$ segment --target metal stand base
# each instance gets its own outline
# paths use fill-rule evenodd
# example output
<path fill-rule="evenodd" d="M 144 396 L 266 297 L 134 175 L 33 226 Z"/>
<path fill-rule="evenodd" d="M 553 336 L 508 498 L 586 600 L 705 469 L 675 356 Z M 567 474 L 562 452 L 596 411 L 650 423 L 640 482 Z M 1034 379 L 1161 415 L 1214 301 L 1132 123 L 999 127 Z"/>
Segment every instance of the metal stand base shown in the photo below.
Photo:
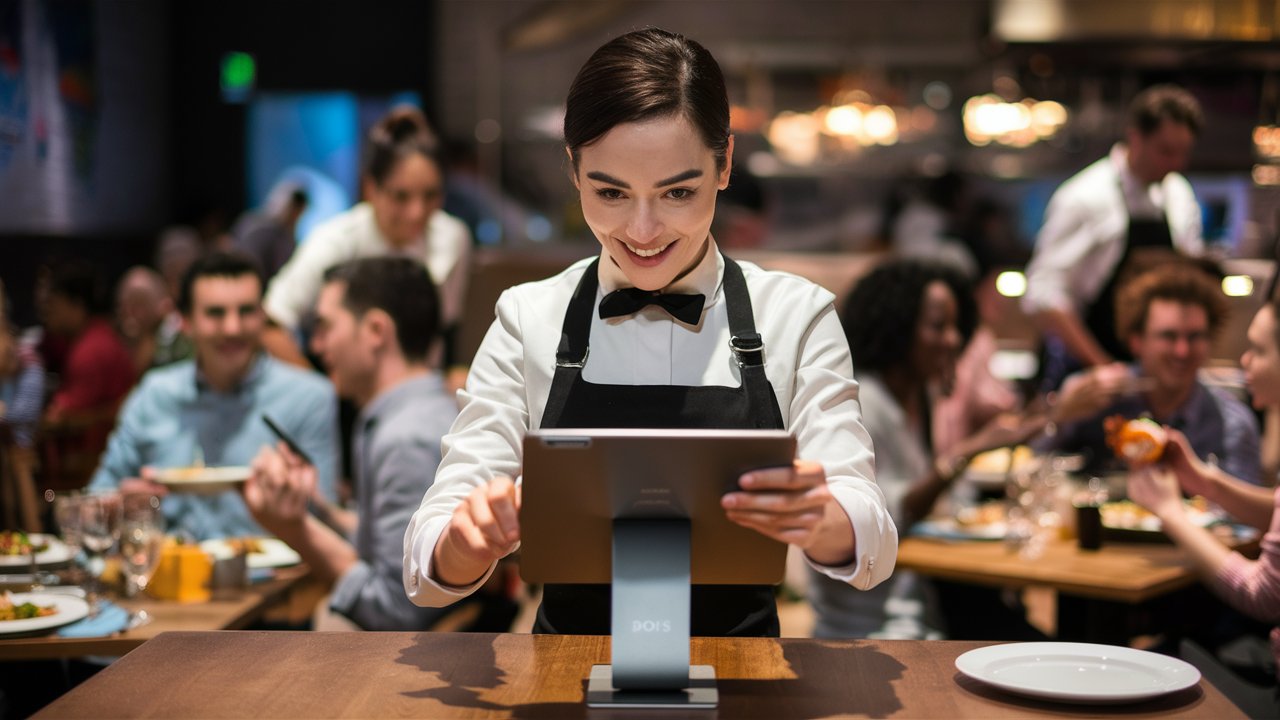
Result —
<path fill-rule="evenodd" d="M 714 709 L 718 702 L 718 692 L 715 682 L 715 668 L 709 665 L 689 665 L 689 686 L 683 689 L 669 690 L 618 690 L 613 685 L 612 665 L 593 665 L 589 679 L 586 698 L 588 707 L 607 708 L 665 708 Z"/>

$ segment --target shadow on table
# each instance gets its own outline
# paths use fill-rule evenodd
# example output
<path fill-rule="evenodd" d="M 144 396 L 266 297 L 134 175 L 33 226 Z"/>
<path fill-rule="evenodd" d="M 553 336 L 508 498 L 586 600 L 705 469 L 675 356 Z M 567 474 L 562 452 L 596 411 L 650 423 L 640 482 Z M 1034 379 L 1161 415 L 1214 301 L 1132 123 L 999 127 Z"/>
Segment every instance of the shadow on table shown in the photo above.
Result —
<path fill-rule="evenodd" d="M 507 682 L 506 673 L 497 667 L 496 657 L 492 643 L 480 647 L 472 637 L 439 634 L 431 636 L 431 643 L 419 642 L 401 649 L 397 662 L 437 676 L 444 684 L 438 687 L 403 693 L 406 697 L 434 700 L 449 707 L 510 712 L 514 718 L 532 718 L 536 717 L 559 718 L 581 714 L 586 709 L 584 703 L 535 703 L 506 705 L 481 699 L 482 692 L 497 688 Z"/>
<path fill-rule="evenodd" d="M 1092 715 L 1098 714 L 1115 715 L 1158 716 L 1165 713 L 1192 708 L 1204 702 L 1204 692 L 1197 686 L 1146 701 L 1120 704 L 1096 704 L 1080 705 L 1036 700 L 1005 692 L 957 672 L 953 678 L 956 685 L 964 691 L 1010 708 L 1033 710 L 1040 712 L 1060 712 L 1081 709 Z"/>

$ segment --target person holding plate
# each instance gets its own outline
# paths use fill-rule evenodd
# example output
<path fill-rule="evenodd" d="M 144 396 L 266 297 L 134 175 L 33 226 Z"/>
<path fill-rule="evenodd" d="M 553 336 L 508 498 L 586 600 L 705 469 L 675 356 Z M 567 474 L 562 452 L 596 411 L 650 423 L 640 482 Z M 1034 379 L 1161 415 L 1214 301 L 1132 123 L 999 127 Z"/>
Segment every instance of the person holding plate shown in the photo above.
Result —
<path fill-rule="evenodd" d="M 888 578 L 896 562 L 897 532 L 875 480 L 870 439 L 860 420 L 857 385 L 831 293 L 801 278 L 734 261 L 722 255 L 710 233 L 717 193 L 729 183 L 734 146 L 723 74 L 704 47 L 678 34 L 651 28 L 622 35 L 599 48 L 578 73 L 569 91 L 564 126 L 568 164 L 587 223 L 603 250 L 551 278 L 510 288 L 497 303 L 497 317 L 473 362 L 456 423 L 443 442 L 443 461 L 405 536 L 404 581 L 407 593 L 419 605 L 444 605 L 473 592 L 520 542 L 518 476 L 523 434 L 534 428 L 593 427 L 787 429 L 797 437 L 798 457 L 793 466 L 749 472 L 721 502 L 730 520 L 803 550 L 808 563 L 838 581 L 866 590 Z M 778 635 L 779 625 L 771 586 L 693 586 L 691 631 L 695 636 Z M 607 634 L 610 626 L 609 586 L 546 585 L 535 628 L 537 632 Z"/>
<path fill-rule="evenodd" d="M 160 469 L 185 468 L 192 478 L 200 478 L 200 467 L 242 467 L 247 478 L 248 466 L 261 447 L 273 445 L 276 439 L 261 419 L 264 413 L 277 420 L 318 464 L 320 493 L 331 499 L 335 497 L 338 438 L 336 397 L 331 384 L 319 374 L 289 366 L 262 351 L 261 337 L 266 320 L 261 307 L 262 281 L 254 263 L 244 256 L 218 252 L 197 260 L 183 278 L 179 300 L 184 326 L 194 346 L 194 358 L 149 371 L 126 400 L 89 488 L 166 495 L 162 507 L 169 532 L 185 534 L 196 540 L 263 534 L 234 486 L 214 494 L 169 493 L 169 487 L 156 481 Z"/>

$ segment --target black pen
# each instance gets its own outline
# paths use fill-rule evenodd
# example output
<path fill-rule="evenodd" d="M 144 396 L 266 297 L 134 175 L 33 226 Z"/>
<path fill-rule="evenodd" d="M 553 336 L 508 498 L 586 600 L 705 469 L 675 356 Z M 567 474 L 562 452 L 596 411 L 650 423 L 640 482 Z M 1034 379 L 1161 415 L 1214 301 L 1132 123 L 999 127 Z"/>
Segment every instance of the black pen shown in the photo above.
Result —
<path fill-rule="evenodd" d="M 262 419 L 272 432 L 294 453 L 300 457 L 303 461 L 309 465 L 315 466 L 315 464 L 307 453 L 301 449 L 295 441 L 267 415 L 263 413 Z"/>

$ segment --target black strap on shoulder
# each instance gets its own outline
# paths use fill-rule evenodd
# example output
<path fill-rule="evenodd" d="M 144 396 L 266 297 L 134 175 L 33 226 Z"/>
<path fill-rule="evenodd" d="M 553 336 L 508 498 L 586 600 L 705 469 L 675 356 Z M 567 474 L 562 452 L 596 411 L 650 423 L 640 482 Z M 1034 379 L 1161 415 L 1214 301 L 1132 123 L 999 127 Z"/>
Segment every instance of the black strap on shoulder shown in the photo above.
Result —
<path fill-rule="evenodd" d="M 724 256 L 725 267 L 723 279 L 726 307 L 731 335 L 730 346 L 740 366 L 761 366 L 764 362 L 764 345 L 763 338 L 756 330 L 750 295 L 740 266 L 729 257 Z"/>
<path fill-rule="evenodd" d="M 563 321 L 561 338 L 557 351 L 557 367 L 575 367 L 580 368 L 585 364 L 589 348 L 590 325 L 592 320 L 598 288 L 598 270 L 599 258 L 596 258 L 586 269 L 568 305 Z"/>

